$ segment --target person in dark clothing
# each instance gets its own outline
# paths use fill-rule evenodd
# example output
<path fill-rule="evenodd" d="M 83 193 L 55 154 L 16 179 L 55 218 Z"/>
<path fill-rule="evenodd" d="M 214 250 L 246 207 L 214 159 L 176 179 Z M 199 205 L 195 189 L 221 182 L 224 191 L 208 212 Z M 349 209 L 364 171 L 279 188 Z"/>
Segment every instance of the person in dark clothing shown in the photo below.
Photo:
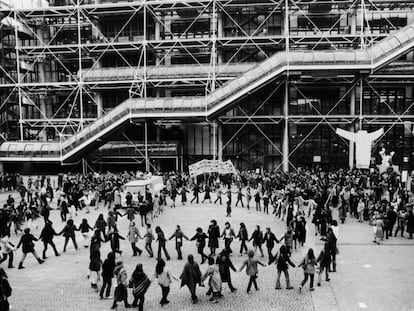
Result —
<path fill-rule="evenodd" d="M 208 256 L 212 256 L 215 255 L 216 250 L 219 246 L 219 242 L 218 240 L 220 236 L 220 230 L 218 225 L 217 224 L 216 220 L 212 220 L 208 230 L 208 235 L 209 239 L 208 246 L 210 249 L 210 255 Z"/>
<path fill-rule="evenodd" d="M 45 225 L 41 232 L 39 239 L 43 241 L 44 247 L 43 254 L 42 258 L 44 259 L 48 258 L 46 256 L 46 252 L 49 244 L 52 248 L 54 250 L 55 256 L 59 256 L 61 254 L 59 254 L 53 241 L 53 237 L 59 234 L 57 234 L 52 226 L 52 222 L 50 221 L 45 224 Z"/>
<path fill-rule="evenodd" d="M 263 234 L 261 230 L 260 231 L 260 226 L 257 225 L 255 230 L 252 235 L 249 241 L 253 240 L 254 251 L 255 253 L 258 247 L 259 251 L 260 249 L 261 257 L 264 257 L 262 246 Z"/>
<path fill-rule="evenodd" d="M 413 239 L 414 227 L 414 215 L 412 210 L 411 209 L 408 213 L 407 218 L 407 232 L 409 235 L 409 239 Z"/>
<path fill-rule="evenodd" d="M 8 280 L 8 276 L 3 268 L 0 268 L 0 310 L 3 311 L 8 311 L 9 309 L 9 305 L 8 298 L 10 297 L 12 293 L 12 289 Z"/>
<path fill-rule="evenodd" d="M 114 277 L 115 261 L 115 255 L 113 252 L 109 252 L 106 259 L 105 260 L 102 265 L 102 277 L 103 281 L 102 286 L 100 290 L 100 299 L 103 299 L 104 297 L 103 295 L 106 288 L 105 297 L 105 298 L 109 299 L 110 298 L 110 294 L 112 283 L 112 278 Z"/>
<path fill-rule="evenodd" d="M 317 261 L 319 264 L 320 268 L 318 278 L 317 286 L 321 286 L 321 280 L 323 272 L 325 271 L 325 279 L 328 283 L 329 279 L 329 270 L 331 262 L 331 258 L 332 256 L 330 251 L 328 242 L 325 242 L 324 247 L 324 248 L 320 253 L 317 259 Z"/>
<path fill-rule="evenodd" d="M 233 292 L 237 290 L 232 284 L 231 280 L 231 276 L 230 269 L 236 272 L 236 269 L 230 259 L 228 251 L 225 248 L 218 256 L 216 262 L 218 265 L 222 283 L 227 283 L 231 292 Z"/>
<path fill-rule="evenodd" d="M 189 254 L 191 255 L 188 255 L 188 261 L 185 265 L 182 273 L 180 277 L 181 281 L 181 287 L 185 285 L 187 285 L 188 288 L 191 294 L 191 297 L 193 304 L 197 303 L 198 299 L 196 295 L 196 287 L 198 283 L 201 287 L 202 285 L 201 276 L 201 272 L 198 265 L 194 260 L 193 255 Z"/>
<path fill-rule="evenodd" d="M 211 200 L 211 190 L 209 185 L 206 185 L 204 191 L 205 192 L 204 197 L 202 201 L 203 204 L 206 200 L 209 200 L 210 203 L 212 203 Z"/>
<path fill-rule="evenodd" d="M 99 277 L 99 272 L 101 268 L 102 263 L 99 249 L 95 249 L 90 252 L 90 258 L 89 269 L 90 273 L 89 280 L 90 278 L 91 287 L 96 291 L 94 292 L 98 292 L 97 281 L 98 283 Z"/>
<path fill-rule="evenodd" d="M 116 226 L 114 226 L 110 232 L 108 238 L 109 239 L 112 252 L 122 255 L 122 251 L 120 249 L 120 240 L 125 240 L 125 238 L 119 234 L 118 230 Z"/>
<path fill-rule="evenodd" d="M 279 241 L 276 237 L 274 233 L 272 232 L 271 231 L 269 227 L 266 228 L 266 233 L 265 233 L 263 238 L 262 243 L 266 243 L 266 245 L 268 252 L 269 265 L 273 262 L 273 258 L 272 251 L 275 245 L 275 241 L 277 243 L 279 243 Z"/>
<path fill-rule="evenodd" d="M 206 245 L 206 239 L 209 237 L 203 232 L 202 228 L 198 227 L 196 230 L 196 234 L 189 240 L 192 241 L 196 240 L 196 242 L 197 250 L 201 257 L 201 264 L 204 264 L 208 256 L 204 254 L 204 249 Z"/>
<path fill-rule="evenodd" d="M 183 239 L 184 237 L 187 241 L 189 240 L 187 236 L 183 233 L 179 225 L 178 224 L 174 234 L 168 239 L 171 240 L 174 238 L 175 238 L 177 254 L 178 256 L 178 260 L 182 260 L 182 253 L 181 248 L 183 244 Z"/>
<path fill-rule="evenodd" d="M 100 231 L 100 232 L 103 236 L 104 240 L 108 239 L 107 238 L 106 235 L 106 228 L 107 224 L 104 218 L 103 214 L 99 214 L 98 219 L 96 220 L 94 228 L 95 228 Z"/>
<path fill-rule="evenodd" d="M 137 264 L 137 265 L 133 273 L 129 282 L 129 287 L 133 287 L 133 293 L 134 299 L 132 305 L 132 307 L 138 307 L 138 311 L 143 311 L 143 307 L 145 298 L 145 294 L 150 285 L 151 282 L 148 277 L 144 272 L 142 266 L 142 264 Z M 139 305 L 138 303 L 139 300 Z"/>
<path fill-rule="evenodd" d="M 25 230 L 24 228 L 24 233 L 21 238 L 16 248 L 17 250 L 21 245 L 23 254 L 21 259 L 19 263 L 18 269 L 22 269 L 24 268 L 23 264 L 27 254 L 32 253 L 39 263 L 41 265 L 44 261 L 39 257 L 34 248 L 34 241 L 38 241 L 38 239 L 33 236 L 30 232 L 30 228 L 26 228 Z"/>
<path fill-rule="evenodd" d="M 199 201 L 199 197 L 200 189 L 198 185 L 199 184 L 195 184 L 193 188 L 193 199 L 191 201 L 192 204 L 194 201 L 195 200 L 198 205 Z"/>
<path fill-rule="evenodd" d="M 166 239 L 164 233 L 160 227 L 158 225 L 155 229 L 156 235 L 157 233 L 158 248 L 158 252 L 157 259 L 159 260 L 161 257 L 162 250 L 163 250 L 167 260 L 170 260 L 170 257 L 166 248 Z"/>
<path fill-rule="evenodd" d="M 332 261 L 332 272 L 336 272 L 336 253 L 337 245 L 336 247 L 337 241 L 337 239 L 334 234 L 332 228 L 328 228 L 327 237 L 327 242 L 330 253 L 332 258 L 331 263 Z M 329 271 L 330 272 L 331 272 L 330 268 Z"/>
<path fill-rule="evenodd" d="M 102 240 L 101 233 L 102 232 L 98 229 L 97 229 L 95 230 L 90 242 L 90 251 L 95 250 L 93 249 L 98 249 L 98 251 L 101 247 L 101 243 L 103 243 L 106 241 Z"/>
<path fill-rule="evenodd" d="M 394 226 L 397 220 L 397 214 L 394 210 L 393 206 L 390 206 L 387 212 L 387 216 L 389 223 L 387 230 L 388 228 L 388 233 L 387 235 L 392 237 L 392 234 Z"/>
<path fill-rule="evenodd" d="M 248 233 L 246 227 L 244 223 L 240 223 L 240 228 L 237 237 L 241 241 L 240 250 L 240 255 L 238 256 L 242 256 L 244 249 L 244 253 L 247 254 L 248 249 L 247 248 L 246 241 L 248 241 Z"/>
<path fill-rule="evenodd" d="M 69 241 L 69 239 L 71 239 L 76 250 L 78 249 L 78 246 L 76 240 L 75 231 L 79 231 L 79 230 L 74 224 L 73 220 L 71 219 L 70 218 L 67 222 L 67 223 L 60 233 L 58 235 L 63 235 L 65 238 L 63 252 L 66 252 L 66 248 Z"/>
<path fill-rule="evenodd" d="M 290 290 L 294 288 L 290 285 L 290 282 L 288 270 L 288 264 L 293 267 L 295 267 L 295 265 L 290 259 L 290 258 L 289 254 L 285 245 L 281 245 L 279 251 L 275 256 L 274 260 L 277 268 L 277 274 L 276 285 L 275 289 L 281 289 L 280 281 L 280 277 L 282 273 L 283 272 L 285 276 L 286 284 L 286 289 Z"/>

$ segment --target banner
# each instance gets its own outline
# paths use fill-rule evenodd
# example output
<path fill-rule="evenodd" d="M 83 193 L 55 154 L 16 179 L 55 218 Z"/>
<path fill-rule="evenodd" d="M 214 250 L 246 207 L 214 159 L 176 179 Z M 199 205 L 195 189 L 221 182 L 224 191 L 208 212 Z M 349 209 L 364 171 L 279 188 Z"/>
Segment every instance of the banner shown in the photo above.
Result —
<path fill-rule="evenodd" d="M 193 177 L 207 173 L 231 174 L 237 174 L 237 171 L 230 160 L 225 161 L 225 162 L 217 160 L 202 160 L 198 162 L 191 165 L 189 165 L 189 169 L 190 177 Z"/>

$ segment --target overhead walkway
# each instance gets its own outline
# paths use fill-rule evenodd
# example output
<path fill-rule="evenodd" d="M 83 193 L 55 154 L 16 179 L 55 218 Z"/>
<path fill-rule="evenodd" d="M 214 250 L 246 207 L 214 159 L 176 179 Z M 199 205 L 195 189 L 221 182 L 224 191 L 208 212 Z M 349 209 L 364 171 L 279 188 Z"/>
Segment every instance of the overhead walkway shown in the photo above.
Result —
<path fill-rule="evenodd" d="M 216 90 L 206 97 L 150 98 L 146 100 L 140 99 L 128 99 L 114 109 L 85 128 L 77 134 L 59 144 L 50 142 L 51 147 L 45 147 L 45 143 L 41 143 L 43 147 L 36 147 L 36 152 L 30 152 L 26 145 L 35 143 L 29 142 L 11 142 L 3 143 L 0 147 L 0 160 L 4 161 L 53 160 L 63 162 L 71 161 L 76 156 L 95 146 L 114 130 L 133 119 L 166 119 L 207 118 L 213 116 L 247 95 L 255 91 L 289 71 L 302 72 L 324 71 L 356 74 L 360 72 L 375 72 L 394 60 L 405 54 L 414 47 L 414 23 L 397 31 L 368 49 L 364 50 L 290 51 L 279 52 Z M 47 149 L 47 154 L 43 153 L 42 148 Z M 20 154 L 15 155 L 18 149 Z"/>
<path fill-rule="evenodd" d="M 82 71 L 83 81 L 88 82 L 111 81 L 118 81 L 122 80 L 127 81 L 133 81 L 135 77 L 146 77 L 147 80 L 154 80 L 189 79 L 207 79 L 211 70 L 210 64 L 202 64 L 200 65 L 182 65 L 160 66 L 149 66 L 145 69 L 141 67 L 137 69 L 129 67 L 116 67 L 85 69 Z M 216 76 L 229 79 L 239 76 L 252 68 L 257 64 L 253 63 L 244 63 L 240 64 L 234 63 L 224 65 L 216 65 Z"/>

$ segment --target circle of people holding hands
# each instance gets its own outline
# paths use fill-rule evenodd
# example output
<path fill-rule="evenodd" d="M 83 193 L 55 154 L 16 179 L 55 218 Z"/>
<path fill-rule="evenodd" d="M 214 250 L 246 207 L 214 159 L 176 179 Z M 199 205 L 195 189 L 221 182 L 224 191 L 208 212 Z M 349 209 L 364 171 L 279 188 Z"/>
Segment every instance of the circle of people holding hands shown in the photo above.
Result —
<path fill-rule="evenodd" d="M 17 268 L 22 269 L 26 256 L 31 253 L 42 265 L 49 245 L 56 256 L 60 255 L 53 240 L 56 235 L 64 236 L 64 253 L 69 242 L 77 249 L 76 231 L 81 231 L 84 247 L 90 249 L 89 277 L 92 288 L 97 291 L 102 299 L 110 297 L 113 276 L 117 279 L 113 300 L 113 309 L 121 300 L 129 308 L 127 287 L 131 287 L 134 299 L 132 305 L 142 310 L 146 292 L 152 281 L 144 272 L 142 264 L 138 264 L 129 279 L 122 262 L 116 260 L 116 254 L 122 254 L 119 241 L 126 238 L 130 244 L 133 256 L 141 255 L 143 251 L 136 246 L 140 238 L 145 240 L 145 249 L 151 258 L 155 256 L 151 245 L 155 239 L 158 244 L 154 277 L 158 280 L 162 294 L 161 305 L 168 304 L 169 285 L 175 278 L 169 270 L 162 256 L 168 261 L 170 257 L 166 247 L 167 238 L 160 227 L 156 226 L 153 234 L 150 222 L 161 213 L 167 205 L 167 197 L 171 198 L 171 208 L 176 207 L 176 199 L 180 194 L 182 204 L 187 203 L 187 194 L 191 188 L 194 196 L 191 202 L 200 203 L 199 194 L 205 192 L 202 202 L 211 201 L 211 193 L 216 192 L 216 203 L 222 204 L 222 195 L 226 198 L 226 216 L 231 217 L 233 193 L 237 198 L 235 205 L 249 208 L 252 200 L 256 210 L 269 214 L 269 207 L 273 208 L 272 214 L 286 221 L 287 231 L 279 240 L 269 227 L 263 233 L 258 225 L 250 236 L 242 222 L 237 235 L 228 221 L 222 232 L 214 219 L 205 233 L 199 226 L 190 240 L 178 226 L 168 240 L 174 239 L 178 261 L 183 259 L 181 248 L 184 239 L 194 241 L 202 264 L 207 262 L 208 266 L 203 274 L 193 255 L 189 255 L 180 277 L 182 286 L 188 286 L 193 303 L 197 302 L 196 287 L 207 284 L 211 302 L 217 302 L 222 295 L 222 284 L 226 283 L 232 292 L 236 290 L 232 283 L 230 270 L 237 271 L 245 270 L 248 277 L 247 293 L 251 292 L 252 285 L 257 290 L 258 265 L 267 265 L 255 255 L 258 251 L 264 258 L 262 244 L 267 248 L 268 265 L 275 264 L 277 271 L 276 289 L 281 289 L 280 276 L 285 275 L 287 289 L 291 289 L 288 267 L 296 267 L 291 258 L 291 250 L 306 242 L 306 215 L 312 218 L 316 234 L 320 234 L 325 243 L 317 258 L 311 248 L 297 266 L 303 268 L 304 278 L 300 285 L 299 290 L 310 280 L 310 290 L 314 289 L 314 275 L 318 274 L 317 285 L 321 284 L 322 274 L 329 282 L 329 271 L 336 272 L 338 224 L 332 218 L 332 209 L 337 207 L 342 224 L 350 214 L 361 222 L 368 221 L 373 227 L 375 244 L 392 235 L 396 223 L 395 237 L 399 231 L 402 237 L 405 229 L 411 239 L 414 232 L 414 218 L 410 201 L 410 192 L 392 171 L 382 175 L 358 171 L 327 173 L 320 171 L 314 172 L 305 171 L 297 174 L 276 173 L 259 175 L 252 173 L 242 173 L 238 179 L 206 180 L 202 184 L 195 183 L 184 174 L 166 176 L 166 187 L 154 198 L 149 191 L 138 195 L 138 206 L 133 206 L 131 193 L 126 195 L 126 213 L 121 213 L 120 185 L 135 177 L 131 174 L 69 177 L 59 174 L 57 189 L 54 193 L 50 178 L 29 180 L 26 188 L 21 180 L 17 189 L 21 196 L 21 202 L 15 207 L 14 197 L 10 196 L 0 212 L 0 242 L 3 255 L 1 262 L 8 260 L 8 267 L 13 268 L 13 252 L 21 247 L 23 253 Z M 79 227 L 75 225 L 72 217 L 84 208 L 87 214 L 92 206 L 97 210 L 100 199 L 109 210 L 106 221 L 103 214 L 99 215 L 93 228 L 84 217 Z M 44 246 L 41 258 L 36 252 L 34 242 L 39 240 L 31 234 L 31 228 L 36 227 L 32 219 L 43 216 L 45 224 L 39 237 Z M 56 232 L 50 219 L 50 203 L 56 197 L 62 221 L 67 222 L 61 231 Z M 235 238 L 240 240 L 240 256 L 248 254 L 239 270 L 235 268 L 231 260 L 232 252 L 231 245 Z M 117 219 L 125 216 L 130 220 L 127 237 L 121 236 L 117 228 Z M 27 224 L 16 247 L 9 241 L 12 224 L 16 233 L 21 232 L 24 220 Z M 101 243 L 110 242 L 111 251 L 103 262 L 100 253 Z M 141 236 L 135 221 L 135 214 L 141 215 L 141 226 L 146 226 L 145 234 Z M 221 237 L 224 241 L 224 249 L 216 254 Z M 284 242 L 275 255 L 273 251 L 276 243 Z M 211 250 L 209 256 L 203 252 L 206 246 Z M 236 193 L 230 190 L 233 183 L 236 187 Z M 102 285 L 98 290 L 98 282 L 102 276 Z M 221 184 L 227 185 L 226 192 L 222 190 Z M 247 242 L 252 242 L 252 249 L 248 249 Z M 91 239 L 88 232 L 93 232 Z"/>

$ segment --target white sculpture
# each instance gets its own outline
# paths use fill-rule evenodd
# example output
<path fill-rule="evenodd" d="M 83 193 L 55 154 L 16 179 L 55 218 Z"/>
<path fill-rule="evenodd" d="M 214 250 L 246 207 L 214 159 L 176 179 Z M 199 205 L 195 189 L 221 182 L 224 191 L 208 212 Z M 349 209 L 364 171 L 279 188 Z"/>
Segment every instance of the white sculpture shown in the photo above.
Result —
<path fill-rule="evenodd" d="M 356 133 L 351 132 L 347 131 L 337 128 L 336 131 L 337 134 L 347 139 L 352 143 L 356 143 L 356 167 L 361 168 L 368 169 L 370 165 L 371 151 L 372 142 L 379 138 L 384 132 L 383 128 L 369 134 L 366 130 L 361 130 Z"/>
<path fill-rule="evenodd" d="M 388 156 L 386 153 L 385 147 L 384 149 L 383 147 L 379 153 L 380 154 L 382 158 L 382 162 L 381 165 L 384 166 L 392 166 L 392 159 L 395 153 L 394 151 L 390 152 L 390 153 Z"/>

